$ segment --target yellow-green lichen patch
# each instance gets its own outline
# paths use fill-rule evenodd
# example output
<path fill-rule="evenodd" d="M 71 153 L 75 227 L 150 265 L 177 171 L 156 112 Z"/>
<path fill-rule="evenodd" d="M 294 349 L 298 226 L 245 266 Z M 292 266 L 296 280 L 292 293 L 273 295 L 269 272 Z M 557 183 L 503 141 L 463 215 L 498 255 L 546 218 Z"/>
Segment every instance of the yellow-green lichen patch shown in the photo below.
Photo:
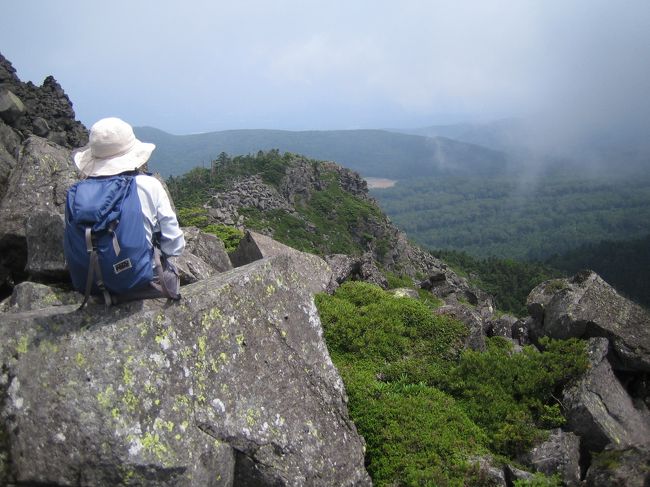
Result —
<path fill-rule="evenodd" d="M 85 358 L 81 352 L 77 352 L 76 356 L 75 357 L 75 362 L 77 365 L 77 366 L 81 368 L 85 366 L 86 362 Z"/>
<path fill-rule="evenodd" d="M 158 461 L 163 462 L 168 453 L 168 449 L 166 445 L 160 440 L 160 435 L 157 433 L 152 434 L 148 432 L 142 437 L 141 441 L 142 447 L 144 451 L 154 456 Z"/>
<path fill-rule="evenodd" d="M 209 311 L 204 314 L 201 320 L 201 326 L 203 330 L 208 331 L 213 326 L 214 322 L 222 317 L 222 314 L 219 308 L 214 307 Z"/>
<path fill-rule="evenodd" d="M 251 428 L 256 424 L 259 419 L 261 415 L 260 411 L 257 410 L 253 408 L 248 408 L 246 412 L 246 417 L 245 417 L 247 425 Z"/>
<path fill-rule="evenodd" d="M 173 431 L 174 427 L 175 426 L 173 422 L 169 421 L 162 420 L 161 418 L 157 417 L 154 421 L 154 430 L 165 430 L 170 433 Z"/>
<path fill-rule="evenodd" d="M 122 379 L 123 383 L 127 386 L 131 386 L 134 382 L 134 380 L 133 371 L 130 369 L 129 364 L 133 362 L 133 357 L 128 357 L 126 362 L 123 367 L 123 372 Z"/>
<path fill-rule="evenodd" d="M 24 354 L 27 353 L 30 341 L 27 336 L 24 335 L 19 338 L 16 348 L 16 352 L 20 354 Z"/>
<path fill-rule="evenodd" d="M 185 411 L 189 410 L 191 403 L 190 399 L 184 395 L 176 395 L 174 398 L 174 403 L 172 409 L 175 413 L 181 410 L 185 410 Z"/>
<path fill-rule="evenodd" d="M 269 284 L 266 288 L 266 292 L 267 296 L 269 296 L 273 294 L 276 290 L 275 286 L 274 286 L 271 284 Z"/>
<path fill-rule="evenodd" d="M 239 334 L 235 336 L 237 345 L 241 348 L 245 342 L 245 339 L 243 334 Z"/>
<path fill-rule="evenodd" d="M 134 413 L 139 409 L 140 401 L 131 390 L 127 390 L 125 394 L 124 394 L 122 398 L 122 402 L 126 407 L 129 412 Z"/>
<path fill-rule="evenodd" d="M 108 409 L 112 406 L 115 399 L 115 395 L 113 387 L 110 384 L 105 390 L 98 393 L 96 397 L 98 402 L 104 409 Z"/>
<path fill-rule="evenodd" d="M 39 344 L 38 349 L 39 347 L 39 352 L 44 355 L 50 353 L 54 353 L 58 352 L 59 349 L 57 345 L 47 340 L 42 340 Z"/>

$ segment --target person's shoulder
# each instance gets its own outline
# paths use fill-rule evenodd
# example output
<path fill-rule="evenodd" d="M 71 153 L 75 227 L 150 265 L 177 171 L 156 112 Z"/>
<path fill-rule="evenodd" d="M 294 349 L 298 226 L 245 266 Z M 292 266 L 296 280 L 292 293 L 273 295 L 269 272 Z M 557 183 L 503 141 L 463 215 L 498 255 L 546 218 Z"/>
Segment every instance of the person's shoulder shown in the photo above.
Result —
<path fill-rule="evenodd" d="M 163 190 L 162 184 L 157 178 L 151 175 L 147 174 L 139 174 L 134 177 L 138 186 L 144 188 L 152 190 Z"/>

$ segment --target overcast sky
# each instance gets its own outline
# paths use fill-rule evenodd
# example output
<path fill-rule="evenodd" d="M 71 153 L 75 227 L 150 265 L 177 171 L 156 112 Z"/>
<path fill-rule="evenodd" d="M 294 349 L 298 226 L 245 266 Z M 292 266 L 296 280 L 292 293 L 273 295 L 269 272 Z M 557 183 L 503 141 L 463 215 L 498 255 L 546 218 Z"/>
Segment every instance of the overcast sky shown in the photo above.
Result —
<path fill-rule="evenodd" d="M 0 52 L 12 62 L 22 80 L 39 84 L 50 73 L 59 81 L 73 102 L 78 118 L 88 126 L 104 116 L 120 116 L 134 125 L 151 125 L 176 134 L 240 128 L 327 129 L 414 127 L 462 121 L 485 121 L 504 117 L 549 114 L 575 126 L 631 124 L 650 127 L 650 0 L 421 0 L 319 0 L 218 0 L 114 0 L 101 2 L 90 0 L 13 0 L 3 2 Z"/>

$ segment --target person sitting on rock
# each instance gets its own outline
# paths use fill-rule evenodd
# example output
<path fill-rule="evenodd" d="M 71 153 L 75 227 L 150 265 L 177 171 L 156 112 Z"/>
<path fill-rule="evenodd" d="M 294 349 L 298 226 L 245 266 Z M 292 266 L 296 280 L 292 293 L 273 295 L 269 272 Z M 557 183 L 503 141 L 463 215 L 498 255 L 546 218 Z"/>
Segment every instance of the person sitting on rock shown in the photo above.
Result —
<path fill-rule="evenodd" d="M 73 152 L 72 159 L 81 173 L 82 180 L 69 190 L 66 208 L 66 227 L 76 226 L 83 233 L 86 224 L 85 246 L 91 255 L 91 240 L 89 227 L 93 229 L 92 238 L 101 268 L 86 256 L 80 257 L 79 245 L 70 244 L 66 228 L 66 258 L 75 287 L 83 292 L 77 282 L 82 283 L 86 290 L 86 300 L 89 293 L 98 294 L 101 289 L 106 299 L 108 290 L 113 302 L 121 300 L 119 294 L 124 294 L 124 300 L 165 296 L 174 299 L 180 298 L 178 273 L 169 258 L 181 255 L 185 246 L 185 239 L 167 193 L 160 181 L 143 170 L 155 147 L 153 143 L 143 143 L 135 137 L 132 127 L 121 119 L 112 117 L 99 120 L 91 127 L 88 145 Z M 138 264 L 153 278 L 147 285 L 126 283 L 127 292 L 115 287 L 111 289 L 111 279 L 117 279 L 117 273 L 124 280 L 134 273 Z M 94 234 L 104 224 L 113 240 L 111 245 L 97 245 L 100 233 Z M 84 223 L 82 215 L 76 221 L 74 216 L 85 214 L 99 215 L 106 222 L 111 221 L 111 215 L 120 214 L 110 223 L 97 223 L 97 220 Z M 127 219 L 139 220 L 138 198 L 144 237 L 138 227 L 123 228 Z M 86 276 L 74 276 L 82 273 L 82 268 L 99 268 L 99 276 L 93 277 L 93 282 Z M 133 252 L 129 245 L 147 246 L 147 249 L 135 249 L 139 256 L 129 260 L 129 252 Z M 105 248 L 113 246 L 115 253 L 107 257 L 101 253 L 110 254 Z M 126 210 L 127 203 L 112 203 L 120 199 L 131 202 Z M 108 266 L 101 260 L 114 259 Z M 85 184 L 85 189 L 78 189 L 91 179 L 95 183 Z M 131 238 L 140 233 L 139 241 Z M 137 199 L 133 193 L 133 189 L 137 189 Z M 119 242 L 115 235 L 126 241 Z M 113 196 L 105 196 L 113 190 Z M 93 191 L 99 195 L 93 198 Z M 130 240 L 140 242 L 134 245 Z M 80 264 L 75 267 L 73 260 Z M 104 283 L 107 290 L 102 289 Z"/>

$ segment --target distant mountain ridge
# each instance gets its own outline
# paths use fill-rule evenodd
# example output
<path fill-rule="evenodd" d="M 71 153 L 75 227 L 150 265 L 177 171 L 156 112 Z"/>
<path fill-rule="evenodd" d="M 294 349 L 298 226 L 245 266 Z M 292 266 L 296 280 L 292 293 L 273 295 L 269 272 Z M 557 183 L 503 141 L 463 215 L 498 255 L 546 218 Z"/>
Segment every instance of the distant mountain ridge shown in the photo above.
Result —
<path fill-rule="evenodd" d="M 182 174 L 195 167 L 208 166 L 222 151 L 232 156 L 250 154 L 275 149 L 285 152 L 299 153 L 316 159 L 333 161 L 359 172 L 362 176 L 400 179 L 407 177 L 432 176 L 438 174 L 492 174 L 505 171 L 510 161 L 506 154 L 495 150 L 442 137 L 427 137 L 420 135 L 402 134 L 381 130 L 290 131 L 274 130 L 234 130 L 186 135 L 175 135 L 150 127 L 135 127 L 136 135 L 142 140 L 155 143 L 157 148 L 152 157 L 150 165 L 152 169 L 166 176 Z"/>

